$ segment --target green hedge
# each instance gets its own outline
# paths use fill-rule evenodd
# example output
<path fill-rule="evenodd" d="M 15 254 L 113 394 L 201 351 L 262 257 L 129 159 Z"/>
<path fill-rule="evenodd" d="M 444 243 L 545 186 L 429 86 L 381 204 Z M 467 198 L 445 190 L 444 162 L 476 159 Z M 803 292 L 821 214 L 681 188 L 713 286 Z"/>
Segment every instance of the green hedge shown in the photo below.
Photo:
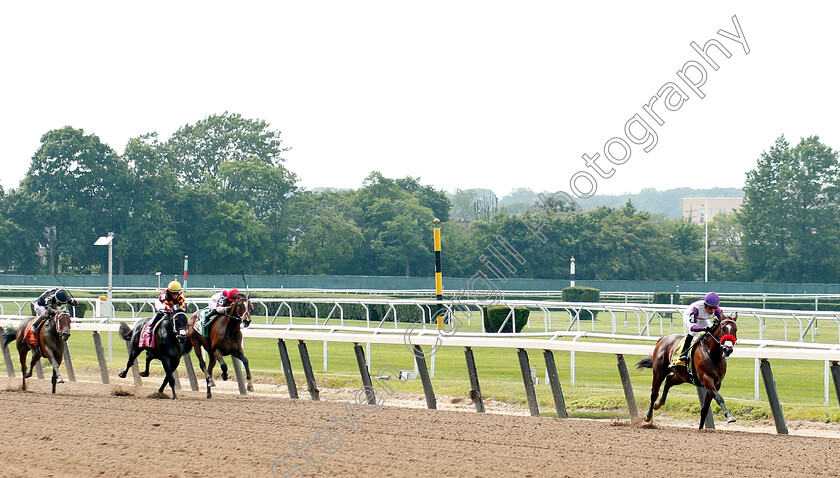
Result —
<path fill-rule="evenodd" d="M 489 308 L 482 307 L 484 314 L 484 322 L 486 332 L 491 333 L 509 333 L 513 332 L 513 325 L 510 320 L 505 326 L 504 330 L 499 330 L 510 312 L 510 308 L 506 306 L 497 306 Z M 527 323 L 530 313 L 530 309 L 523 307 L 516 307 L 514 311 L 514 320 L 516 328 L 516 332 L 520 332 Z"/>
<path fill-rule="evenodd" d="M 315 317 L 315 307 L 317 307 L 318 318 L 322 319 L 326 317 L 334 307 L 334 302 L 313 302 L 315 306 L 307 302 L 286 302 L 292 308 L 292 317 Z M 425 320 L 429 322 L 428 311 L 422 312 L 420 308 L 414 305 L 394 305 L 398 322 L 420 322 L 425 316 Z M 350 320 L 366 320 L 365 308 L 358 303 L 340 304 L 344 311 L 344 318 Z M 371 322 L 378 322 L 389 313 L 390 307 L 386 304 L 368 304 Z M 268 315 L 272 318 L 276 312 L 278 317 L 288 317 L 289 311 L 287 307 L 280 302 L 270 302 L 265 304 L 268 309 Z M 340 312 L 337 308 L 333 313 L 330 320 L 334 320 L 340 318 Z M 265 313 L 261 306 L 256 306 L 254 313 L 261 315 Z M 393 322 L 393 312 L 391 312 L 387 320 Z"/>
<path fill-rule="evenodd" d="M 677 292 L 655 292 L 653 296 L 653 304 L 680 304 L 680 294 Z"/>
<path fill-rule="evenodd" d="M 567 287 L 562 290 L 562 300 L 565 302 L 600 302 L 600 290 L 598 289 L 587 287 L 579 287 Z M 594 320 L 597 316 L 598 312 L 584 309 L 579 312 L 579 320 Z"/>

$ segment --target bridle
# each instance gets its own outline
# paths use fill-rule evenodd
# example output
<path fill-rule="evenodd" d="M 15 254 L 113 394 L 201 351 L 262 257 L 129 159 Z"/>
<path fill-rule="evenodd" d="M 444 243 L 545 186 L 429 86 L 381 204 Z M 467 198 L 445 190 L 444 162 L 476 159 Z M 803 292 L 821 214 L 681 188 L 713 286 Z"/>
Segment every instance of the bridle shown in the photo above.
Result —
<path fill-rule="evenodd" d="M 238 299 L 225 310 L 225 315 L 231 319 L 241 321 L 245 321 L 250 322 L 250 308 L 249 299 L 243 298 Z M 241 315 L 233 315 L 232 312 L 235 307 L 241 303 L 244 307 L 244 312 L 241 313 Z"/>
<path fill-rule="evenodd" d="M 737 329 L 733 330 L 737 320 L 727 317 L 719 322 L 715 328 L 715 331 L 720 331 L 720 339 L 713 332 L 709 334 L 712 338 L 723 350 L 725 356 L 728 357 L 733 352 L 735 344 L 737 340 L 736 333 L 737 335 Z"/>
<path fill-rule="evenodd" d="M 70 321 L 71 323 L 70 315 L 67 311 L 63 310 L 56 310 L 55 313 L 51 314 L 49 320 L 53 322 L 54 326 L 53 327 L 57 336 L 66 341 L 70 334 L 69 333 L 62 332 L 60 318 L 66 315 L 68 319 L 68 330 L 70 327 Z"/>

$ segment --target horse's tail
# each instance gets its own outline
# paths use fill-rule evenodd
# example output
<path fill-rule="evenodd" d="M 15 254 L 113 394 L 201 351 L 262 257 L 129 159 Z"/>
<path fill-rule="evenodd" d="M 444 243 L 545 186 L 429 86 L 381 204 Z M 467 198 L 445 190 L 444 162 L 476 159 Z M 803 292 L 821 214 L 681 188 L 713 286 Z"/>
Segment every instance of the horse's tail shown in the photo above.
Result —
<path fill-rule="evenodd" d="M 120 324 L 119 332 L 122 338 L 127 341 L 130 341 L 132 337 L 132 330 L 126 323 L 122 322 Z"/>
<path fill-rule="evenodd" d="M 16 340 L 16 330 L 10 327 L 8 327 L 3 330 L 2 338 L 0 338 L 0 345 L 4 348 L 12 341 Z"/>
<path fill-rule="evenodd" d="M 652 356 L 648 356 L 637 362 L 636 367 L 637 369 L 648 368 L 653 368 L 653 360 Z"/>

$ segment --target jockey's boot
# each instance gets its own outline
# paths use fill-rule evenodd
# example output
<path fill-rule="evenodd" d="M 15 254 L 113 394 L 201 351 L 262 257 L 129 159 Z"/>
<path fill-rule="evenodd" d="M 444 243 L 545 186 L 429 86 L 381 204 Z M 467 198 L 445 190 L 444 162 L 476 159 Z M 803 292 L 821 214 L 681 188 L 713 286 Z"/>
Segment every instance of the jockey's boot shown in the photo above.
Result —
<path fill-rule="evenodd" d="M 687 363 L 688 359 L 688 354 L 694 337 L 690 335 L 687 335 L 683 348 L 680 355 L 679 360 Z"/>
<path fill-rule="evenodd" d="M 40 324 L 47 316 L 47 314 L 43 314 L 39 316 L 32 322 L 30 329 L 33 334 L 37 332 L 37 328 Z"/>

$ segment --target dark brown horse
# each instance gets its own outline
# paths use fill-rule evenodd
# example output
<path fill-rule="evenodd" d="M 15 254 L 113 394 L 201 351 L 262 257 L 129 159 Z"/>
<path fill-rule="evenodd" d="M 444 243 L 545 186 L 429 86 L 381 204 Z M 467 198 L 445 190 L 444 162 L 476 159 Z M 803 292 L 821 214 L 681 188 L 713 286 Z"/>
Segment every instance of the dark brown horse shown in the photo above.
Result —
<path fill-rule="evenodd" d="M 227 367 L 222 357 L 226 355 L 230 355 L 240 360 L 246 369 L 247 389 L 253 391 L 249 363 L 243 352 L 242 343 L 243 338 L 240 325 L 247 328 L 251 321 L 250 314 L 253 309 L 253 305 L 250 301 L 250 295 L 244 295 L 240 294 L 236 301 L 227 308 L 224 314 L 214 318 L 210 325 L 206 337 L 195 330 L 194 326 L 200 311 L 195 312 L 188 321 L 188 337 L 193 346 L 201 368 L 205 372 L 207 388 L 206 398 L 211 398 L 211 387 L 215 386 L 212 375 L 216 360 L 220 363 L 222 370 L 222 380 L 228 380 Z M 202 348 L 208 352 L 208 362 L 206 365 L 201 352 Z"/>
<path fill-rule="evenodd" d="M 729 423 L 736 421 L 726 407 L 719 390 L 727 369 L 726 358 L 732 353 L 737 337 L 737 313 L 730 317 L 724 316 L 722 321 L 715 321 L 711 332 L 702 336 L 691 354 L 691 363 L 696 373 L 696 385 L 707 391 L 701 412 L 700 429 L 704 427 L 712 399 L 718 403 Z M 637 368 L 653 368 L 653 377 L 650 408 L 645 418 L 648 422 L 652 420 L 653 411 L 659 409 L 665 402 L 669 390 L 672 386 L 690 382 L 687 368 L 683 365 L 671 367 L 670 363 L 676 347 L 683 335 L 679 334 L 672 334 L 659 339 L 652 355 L 643 359 L 636 364 Z M 664 380 L 665 386 L 658 403 L 659 388 Z"/>
<path fill-rule="evenodd" d="M 51 312 L 50 318 L 43 322 L 37 331 L 40 347 L 35 347 L 24 337 L 35 317 L 29 318 L 20 324 L 17 331 L 8 327 L 4 333 L 1 346 L 5 347 L 10 341 L 15 340 L 20 357 L 21 369 L 23 373 L 22 390 L 26 391 L 26 379 L 32 376 L 33 367 L 43 356 L 49 360 L 53 369 L 51 381 L 52 385 L 52 393 L 56 393 L 56 384 L 64 382 L 59 371 L 59 367 L 62 361 L 67 339 L 70 337 L 71 319 L 70 314 L 62 308 Z M 30 349 L 33 353 L 27 372 L 26 359 Z"/>

